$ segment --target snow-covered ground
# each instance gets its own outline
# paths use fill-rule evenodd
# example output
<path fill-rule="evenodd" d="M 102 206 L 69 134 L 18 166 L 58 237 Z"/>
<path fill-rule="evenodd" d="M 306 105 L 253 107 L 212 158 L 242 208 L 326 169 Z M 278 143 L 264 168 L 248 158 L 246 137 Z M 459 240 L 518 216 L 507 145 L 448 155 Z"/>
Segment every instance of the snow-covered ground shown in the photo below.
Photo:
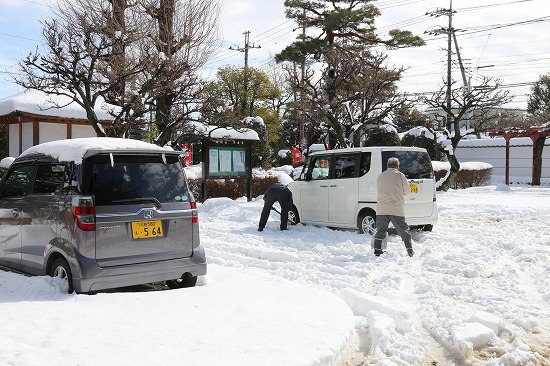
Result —
<path fill-rule="evenodd" d="M 201 236 L 209 261 L 209 271 L 196 288 L 164 291 L 140 291 L 136 289 L 92 295 L 64 295 L 59 283 L 47 277 L 30 278 L 0 270 L 0 365 L 89 365 L 106 364 L 131 365 L 423 365 L 550 365 L 550 188 L 497 185 L 437 193 L 441 217 L 433 232 L 413 232 L 415 257 L 408 258 L 399 237 L 389 236 L 387 254 L 375 258 L 370 247 L 370 236 L 318 227 L 297 225 L 284 232 L 278 230 L 277 216 L 273 213 L 264 231 L 258 233 L 257 226 L 263 201 L 259 198 L 252 200 L 211 199 L 199 206 Z"/>

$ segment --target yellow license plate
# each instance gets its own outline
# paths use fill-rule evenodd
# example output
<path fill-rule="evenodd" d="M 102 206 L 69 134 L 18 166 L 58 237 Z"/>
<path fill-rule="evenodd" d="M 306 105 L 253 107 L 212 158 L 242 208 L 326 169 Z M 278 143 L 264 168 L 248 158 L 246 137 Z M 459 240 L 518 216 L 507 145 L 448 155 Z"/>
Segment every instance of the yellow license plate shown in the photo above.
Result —
<path fill-rule="evenodd" d="M 144 221 L 132 222 L 132 233 L 134 239 L 151 238 L 156 237 L 162 237 L 163 233 L 161 220 L 152 220 L 148 221 Z"/>
<path fill-rule="evenodd" d="M 416 183 L 410 183 L 410 188 L 412 193 L 418 193 L 418 184 Z"/>

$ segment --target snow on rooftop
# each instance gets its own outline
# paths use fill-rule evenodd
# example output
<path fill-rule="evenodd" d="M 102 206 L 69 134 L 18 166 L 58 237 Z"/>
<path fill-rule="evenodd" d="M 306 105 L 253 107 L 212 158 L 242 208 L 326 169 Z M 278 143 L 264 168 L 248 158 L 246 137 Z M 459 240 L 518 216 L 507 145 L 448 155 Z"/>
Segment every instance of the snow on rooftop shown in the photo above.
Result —
<path fill-rule="evenodd" d="M 23 152 L 21 156 L 40 153 L 57 159 L 60 161 L 73 161 L 78 164 L 82 163 L 83 156 L 90 150 L 112 150 L 127 149 L 156 150 L 165 151 L 172 148 L 165 148 L 139 140 L 126 139 L 122 138 L 95 137 L 89 138 L 81 138 L 53 141 L 33 146 Z"/>
<path fill-rule="evenodd" d="M 462 139 L 459 143 L 458 147 L 483 147 L 502 146 L 506 146 L 506 142 L 504 138 L 497 137 L 493 138 L 471 139 Z M 520 137 L 516 138 L 510 138 L 510 146 L 533 146 L 533 142 L 530 137 Z M 550 139 L 545 140 L 545 146 L 550 145 Z"/>
<path fill-rule="evenodd" d="M 205 136 L 215 139 L 225 139 L 244 140 L 259 141 L 259 137 L 256 131 L 246 128 L 237 129 L 230 127 L 221 127 L 209 125 L 210 126 L 200 126 L 196 129 Z"/>
<path fill-rule="evenodd" d="M 71 101 L 69 97 L 65 96 L 49 95 L 43 92 L 35 90 L 27 90 L 20 93 L 1 99 L 0 100 L 0 116 L 9 114 L 16 111 L 25 112 L 33 114 L 69 118 L 73 118 L 88 119 L 85 110 L 79 105 Z M 107 112 L 115 107 L 104 102 L 98 104 L 95 109 L 97 116 L 100 120 L 111 120 L 114 118 Z M 63 108 L 53 108 L 54 104 L 64 106 Z"/>

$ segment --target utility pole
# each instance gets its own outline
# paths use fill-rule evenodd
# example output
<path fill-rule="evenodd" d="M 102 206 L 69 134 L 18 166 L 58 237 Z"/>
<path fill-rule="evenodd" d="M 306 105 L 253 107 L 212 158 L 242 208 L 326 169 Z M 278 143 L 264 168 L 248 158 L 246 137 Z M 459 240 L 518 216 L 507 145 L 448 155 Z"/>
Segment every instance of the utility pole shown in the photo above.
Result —
<path fill-rule="evenodd" d="M 465 71 L 457 41 L 455 32 L 459 30 L 453 29 L 452 20 L 452 16 L 456 12 L 452 10 L 452 0 L 449 0 L 450 4 L 449 9 L 436 9 L 434 12 L 426 13 L 428 15 L 437 17 L 442 16 L 448 16 L 448 27 L 435 29 L 425 32 L 432 35 L 447 34 L 447 71 L 446 94 L 447 120 L 447 126 L 451 123 L 452 114 L 451 111 L 452 106 L 451 99 L 452 94 L 451 91 L 452 78 L 451 74 L 452 64 L 452 45 L 453 39 L 455 47 L 465 90 L 468 87 L 469 83 L 466 78 Z"/>
<path fill-rule="evenodd" d="M 451 44 L 453 30 L 452 25 L 452 13 L 453 15 L 452 6 L 452 0 L 450 0 L 450 6 L 448 12 L 448 26 L 447 33 L 448 37 L 447 48 L 447 88 L 446 92 L 447 110 L 448 110 L 447 115 L 447 125 L 450 125 L 451 121 L 451 110 L 452 106 L 451 101 L 451 74 L 452 52 L 452 42 Z"/>
<path fill-rule="evenodd" d="M 231 46 L 229 49 L 238 51 L 243 52 L 245 57 L 244 60 L 244 70 L 243 68 L 244 76 L 244 87 L 245 95 L 249 96 L 248 95 L 249 89 L 249 80 L 248 57 L 248 53 L 250 48 L 261 48 L 258 44 L 258 46 L 249 43 L 249 39 L 250 31 L 244 31 L 245 38 L 244 47 L 235 46 Z M 244 98 L 242 104 L 241 109 L 244 111 L 246 108 L 247 102 L 247 98 Z"/>
<path fill-rule="evenodd" d="M 305 97 L 304 95 L 305 73 L 305 58 L 301 60 L 300 91 L 300 102 L 301 106 L 299 120 L 299 137 L 300 141 L 299 142 L 301 146 L 304 150 L 308 148 L 308 143 L 307 139 L 305 135 L 305 127 L 304 114 L 302 109 L 304 105 L 303 102 Z M 305 38 L 306 30 L 305 24 L 302 27 L 302 37 L 303 35 Z M 303 12 L 305 18 L 305 9 Z"/>
<path fill-rule="evenodd" d="M 250 31 L 246 31 L 244 32 L 245 38 L 244 47 L 234 46 L 229 47 L 229 49 L 234 50 L 241 52 L 244 52 L 245 59 L 244 60 L 244 65 L 246 69 L 248 66 L 248 55 L 249 49 L 254 48 L 261 48 L 261 46 L 257 46 L 249 43 L 249 39 Z"/>

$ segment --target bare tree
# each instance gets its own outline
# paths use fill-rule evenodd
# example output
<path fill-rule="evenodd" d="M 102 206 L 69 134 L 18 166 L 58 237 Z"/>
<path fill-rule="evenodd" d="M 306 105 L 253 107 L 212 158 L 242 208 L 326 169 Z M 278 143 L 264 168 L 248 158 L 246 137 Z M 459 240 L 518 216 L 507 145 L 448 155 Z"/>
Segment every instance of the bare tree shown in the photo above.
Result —
<path fill-rule="evenodd" d="M 106 131 L 102 128 L 94 109 L 116 90 L 124 89 L 124 80 L 130 79 L 142 71 L 144 66 L 139 63 L 126 64 L 123 72 L 118 72 L 117 77 L 109 77 L 110 66 L 108 60 L 112 58 L 120 59 L 123 55 L 114 52 L 125 48 L 132 40 L 124 37 L 115 38 L 98 29 L 97 18 L 92 14 L 71 14 L 69 8 L 59 8 L 55 18 L 42 22 L 43 28 L 42 33 L 47 51 L 43 54 L 39 53 L 38 48 L 19 63 L 21 75 L 14 78 L 16 83 L 26 88 L 40 90 L 50 95 L 60 95 L 67 96 L 71 102 L 79 104 L 85 111 L 90 122 L 98 136 L 117 135 L 115 124 Z M 130 108 L 117 109 L 111 108 L 113 120 L 122 121 L 124 115 Z M 58 99 L 52 98 L 51 108 L 61 108 L 66 105 L 56 105 Z M 136 35 L 140 33 L 130 32 Z M 83 4 L 88 0 L 83 0 Z M 105 22 L 102 27 L 106 27 Z"/>
<path fill-rule="evenodd" d="M 403 69 L 390 68 L 385 65 L 386 56 L 365 51 L 360 52 L 334 50 L 325 56 L 330 62 L 319 79 L 315 79 L 316 73 L 307 74 L 304 81 L 302 100 L 297 106 L 302 108 L 300 112 L 304 118 L 319 121 L 326 121 L 336 145 L 343 147 L 360 146 L 368 129 L 377 126 L 391 118 L 393 111 L 407 103 L 407 96 L 398 92 L 395 83 L 399 79 Z M 300 89 L 300 81 L 294 78 L 294 88 Z"/>
<path fill-rule="evenodd" d="M 153 49 L 143 49 L 149 52 L 155 51 L 163 61 L 159 66 L 149 65 L 152 74 L 160 73 L 162 76 L 156 86 L 155 98 L 156 122 L 160 133 L 156 141 L 161 145 L 175 138 L 174 131 L 187 119 L 173 112 L 182 112 L 197 93 L 198 83 L 192 83 L 198 70 L 204 65 L 214 50 L 214 44 L 217 34 L 217 25 L 220 8 L 220 0 L 137 0 L 144 11 L 155 24 L 151 36 L 153 43 Z M 193 114 L 189 113 L 184 115 L 189 117 Z"/>
<path fill-rule="evenodd" d="M 493 113 L 494 109 L 512 100 L 508 90 L 501 90 L 501 81 L 498 79 L 494 80 L 484 76 L 480 84 L 468 93 L 462 88 L 456 88 L 451 90 L 451 110 L 448 106 L 446 93 L 447 89 L 446 85 L 442 86 L 439 91 L 423 98 L 423 102 L 431 108 L 443 110 L 444 114 L 441 118 L 445 120 L 445 128 L 443 132 L 451 142 L 451 146 L 444 151 L 450 164 L 450 173 L 442 185 L 442 189 L 446 191 L 451 188 L 458 174 L 460 167 L 459 163 L 454 152 L 462 138 L 470 134 L 474 134 L 474 129 L 465 129 L 461 126 L 469 112 L 474 112 L 481 116 L 485 115 L 484 123 L 489 123 L 488 120 L 499 118 L 498 114 Z"/>
<path fill-rule="evenodd" d="M 158 143 L 163 145 L 172 137 L 174 129 L 182 123 L 182 112 L 188 103 L 196 103 L 197 89 L 201 85 L 196 72 L 211 54 L 219 10 L 219 0 L 200 1 L 196 0 L 134 0 L 81 0 L 77 2 L 59 0 L 55 9 L 56 18 L 43 22 L 43 35 L 46 42 L 46 51 L 42 54 L 37 51 L 27 56 L 20 64 L 21 76 L 15 78 L 16 83 L 26 88 L 37 89 L 53 95 L 65 95 L 85 109 L 88 117 L 98 136 L 125 136 L 130 127 L 156 105 L 160 134 Z M 106 131 L 99 125 L 95 109 L 103 100 L 116 107 L 111 109 L 114 123 Z M 64 106 L 51 105 L 56 109 Z"/>

